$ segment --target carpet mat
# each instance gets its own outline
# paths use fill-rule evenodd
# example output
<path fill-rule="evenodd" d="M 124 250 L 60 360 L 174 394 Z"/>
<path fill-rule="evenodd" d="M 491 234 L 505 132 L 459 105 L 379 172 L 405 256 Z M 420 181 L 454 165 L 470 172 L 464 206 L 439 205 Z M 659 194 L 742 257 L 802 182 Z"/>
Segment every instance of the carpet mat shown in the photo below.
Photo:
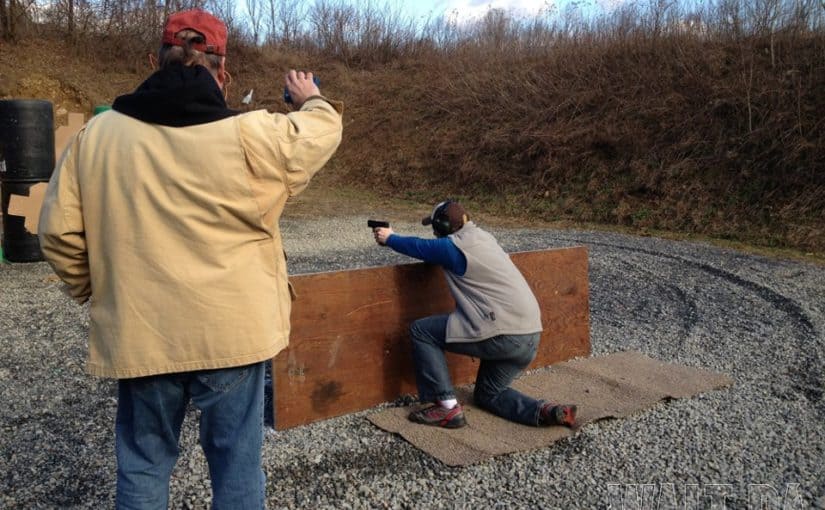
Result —
<path fill-rule="evenodd" d="M 707 391 L 733 385 L 732 379 L 726 375 L 698 368 L 658 361 L 637 352 L 627 351 L 596 357 L 577 359 L 553 365 L 547 369 L 523 376 L 512 384 L 514 388 L 533 397 L 578 405 L 577 431 L 561 427 L 531 427 L 511 422 L 493 415 L 472 405 L 472 388 L 457 388 L 457 396 L 463 406 L 468 425 L 462 428 L 451 430 L 412 423 L 406 418 L 412 408 L 406 407 L 392 408 L 368 416 L 369 420 L 381 429 L 400 435 L 413 445 L 450 466 L 469 465 L 499 455 L 545 447 L 558 440 L 572 436 L 588 423 L 608 418 L 621 418 L 650 407 L 663 400 L 688 397 Z"/>

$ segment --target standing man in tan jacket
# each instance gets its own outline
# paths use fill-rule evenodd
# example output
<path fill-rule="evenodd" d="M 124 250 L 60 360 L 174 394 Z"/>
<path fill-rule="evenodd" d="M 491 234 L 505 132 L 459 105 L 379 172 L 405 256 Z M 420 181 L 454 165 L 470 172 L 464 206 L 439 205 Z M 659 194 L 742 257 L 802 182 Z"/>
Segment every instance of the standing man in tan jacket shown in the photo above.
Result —
<path fill-rule="evenodd" d="M 297 111 L 284 115 L 261 110 L 243 113 L 228 109 L 225 102 L 227 33 L 224 23 L 205 11 L 193 10 L 172 14 L 166 22 L 158 55 L 159 67 L 134 93 L 118 97 L 112 110 L 93 117 L 64 152 L 51 179 L 40 217 L 39 234 L 43 254 L 80 304 L 90 300 L 89 374 L 119 379 L 116 437 L 118 508 L 167 508 L 169 479 L 178 455 L 178 440 L 188 401 L 199 407 L 201 443 L 210 467 L 214 508 L 264 508 L 265 482 L 261 464 L 263 433 L 263 385 L 265 364 L 288 343 L 290 301 L 278 221 L 288 197 L 300 193 L 338 148 L 342 134 L 341 105 L 322 96 L 310 73 L 289 71 L 285 84 Z"/>

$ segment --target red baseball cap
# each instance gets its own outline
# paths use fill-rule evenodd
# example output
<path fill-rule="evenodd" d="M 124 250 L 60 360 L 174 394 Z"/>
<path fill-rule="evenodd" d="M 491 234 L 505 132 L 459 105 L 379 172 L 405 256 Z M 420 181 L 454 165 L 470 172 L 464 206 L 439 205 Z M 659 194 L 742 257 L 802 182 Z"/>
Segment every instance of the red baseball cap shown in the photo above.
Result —
<path fill-rule="evenodd" d="M 213 15 L 203 10 L 193 9 L 172 14 L 167 19 L 163 30 L 162 43 L 167 44 L 182 46 L 185 42 L 175 36 L 178 32 L 188 29 L 195 31 L 202 35 L 205 39 L 204 43 L 192 43 L 190 47 L 203 52 L 222 56 L 226 54 L 227 31 L 225 24 Z"/>

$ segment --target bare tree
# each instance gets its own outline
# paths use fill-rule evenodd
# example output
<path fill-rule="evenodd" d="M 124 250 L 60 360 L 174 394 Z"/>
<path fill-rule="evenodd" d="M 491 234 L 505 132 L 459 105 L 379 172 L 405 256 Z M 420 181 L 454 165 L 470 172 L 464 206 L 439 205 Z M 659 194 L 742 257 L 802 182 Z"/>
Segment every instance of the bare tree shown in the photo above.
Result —
<path fill-rule="evenodd" d="M 0 35 L 3 39 L 7 40 L 11 40 L 11 31 L 9 25 L 9 11 L 8 5 L 10 0 L 0 0 Z"/>
<path fill-rule="evenodd" d="M 753 24 L 753 30 L 756 35 L 764 36 L 768 35 L 770 42 L 771 67 L 776 68 L 776 54 L 775 49 L 777 32 L 782 9 L 781 0 L 757 0 L 752 3 L 748 4 L 748 16 Z"/>
<path fill-rule="evenodd" d="M 18 0 L 0 0 L 0 23 L 2 30 L 3 39 L 11 41 L 14 40 L 17 34 L 17 12 L 19 11 Z"/>
<path fill-rule="evenodd" d="M 253 42 L 255 45 L 259 44 L 261 27 L 263 21 L 261 0 L 245 0 L 245 3 L 250 27 L 251 27 Z"/>
<path fill-rule="evenodd" d="M 229 32 L 232 33 L 238 28 L 236 22 L 235 13 L 236 15 L 234 0 L 207 0 L 203 6 L 204 9 L 212 12 L 213 14 L 224 22 Z M 197 7 L 201 7 L 199 4 Z"/>
<path fill-rule="evenodd" d="M 31 20 L 31 14 L 36 8 L 35 0 L 0 0 L 0 29 L 2 29 L 2 38 L 6 40 L 15 40 L 22 26 Z"/>
<path fill-rule="evenodd" d="M 349 65 L 351 61 L 352 43 L 360 33 L 360 22 L 356 8 L 342 0 L 317 0 L 310 10 L 309 17 L 316 45 L 326 54 L 336 56 L 342 60 L 345 64 Z"/>
<path fill-rule="evenodd" d="M 294 44 L 297 41 L 302 30 L 301 24 L 306 14 L 305 3 L 301 0 L 268 0 L 269 4 L 268 20 L 270 41 L 288 45 Z"/>
<path fill-rule="evenodd" d="M 488 10 L 483 18 L 477 22 L 476 32 L 479 43 L 483 45 L 487 45 L 491 48 L 498 51 L 504 50 L 505 42 L 511 40 L 511 29 L 513 25 L 513 21 L 510 15 L 506 10 L 499 8 L 492 8 Z"/>
<path fill-rule="evenodd" d="M 274 0 L 268 0 L 267 7 L 268 5 L 267 15 L 268 43 L 274 43 L 276 39 L 276 30 L 277 24 L 276 13 L 278 1 Z"/>
<path fill-rule="evenodd" d="M 67 0 L 67 32 L 69 37 L 72 38 L 75 36 L 75 7 L 74 0 Z"/>

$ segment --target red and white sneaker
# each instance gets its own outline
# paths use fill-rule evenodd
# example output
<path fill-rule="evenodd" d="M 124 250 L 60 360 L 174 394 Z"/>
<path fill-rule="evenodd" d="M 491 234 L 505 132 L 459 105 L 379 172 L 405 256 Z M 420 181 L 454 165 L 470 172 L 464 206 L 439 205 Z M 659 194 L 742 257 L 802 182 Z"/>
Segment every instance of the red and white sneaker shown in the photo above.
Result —
<path fill-rule="evenodd" d="M 457 404 L 454 408 L 449 409 L 435 403 L 434 405 L 411 412 L 408 417 L 410 421 L 418 423 L 452 429 L 456 428 L 460 428 L 466 425 L 466 422 L 461 405 Z"/>
<path fill-rule="evenodd" d="M 545 426 L 565 426 L 571 428 L 576 427 L 576 415 L 577 407 L 574 405 L 564 405 L 547 402 L 541 407 L 539 415 L 539 424 Z"/>

